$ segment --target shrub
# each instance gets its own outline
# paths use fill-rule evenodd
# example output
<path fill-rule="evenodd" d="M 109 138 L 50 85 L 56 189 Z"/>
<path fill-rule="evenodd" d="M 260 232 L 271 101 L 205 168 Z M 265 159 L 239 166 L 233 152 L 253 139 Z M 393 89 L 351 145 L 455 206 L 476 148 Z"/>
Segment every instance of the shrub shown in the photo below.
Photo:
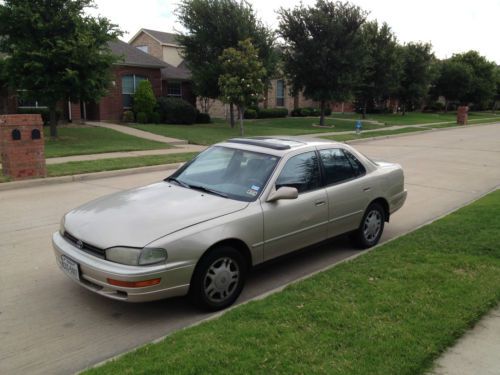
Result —
<path fill-rule="evenodd" d="M 150 82 L 146 80 L 141 81 L 134 95 L 133 100 L 133 110 L 136 115 L 142 112 L 149 116 L 153 113 L 157 103 L 156 97 L 155 96 Z"/>
<path fill-rule="evenodd" d="M 20 114 L 39 114 L 41 115 L 44 126 L 48 126 L 50 122 L 50 116 L 49 109 L 47 108 L 18 108 L 17 113 Z M 61 112 L 60 110 L 56 110 L 56 119 L 57 123 L 60 120 L 61 116 Z"/>
<path fill-rule="evenodd" d="M 258 118 L 274 118 L 287 117 L 288 115 L 288 109 L 284 108 L 263 108 L 258 110 L 257 115 Z"/>
<path fill-rule="evenodd" d="M 244 117 L 246 119 L 256 119 L 258 114 L 257 111 L 257 110 L 249 108 L 250 109 L 245 110 Z"/>
<path fill-rule="evenodd" d="M 144 124 L 148 122 L 148 117 L 147 113 L 143 112 L 138 112 L 136 116 L 137 120 L 137 123 Z"/>
<path fill-rule="evenodd" d="M 134 122 L 135 118 L 134 119 L 134 114 L 132 111 L 128 110 L 126 110 L 125 112 L 124 110 L 122 117 L 122 121 L 126 123 L 130 123 Z"/>
<path fill-rule="evenodd" d="M 151 113 L 150 117 L 150 121 L 155 124 L 157 124 L 161 123 L 161 116 L 159 112 L 155 111 L 156 112 Z"/>
<path fill-rule="evenodd" d="M 201 112 L 197 110 L 195 123 L 204 124 L 211 123 L 211 118 L 209 114 L 207 113 Z"/>
<path fill-rule="evenodd" d="M 435 101 L 437 102 L 433 102 L 424 107 L 423 111 L 426 112 L 436 112 L 443 111 L 445 106 L 444 105 L 443 103 L 439 102 Z"/>
<path fill-rule="evenodd" d="M 315 116 L 320 116 L 320 110 L 319 108 L 311 107 L 305 107 L 303 108 L 297 108 L 293 110 L 292 111 L 292 116 L 296 117 Z M 324 114 L 327 116 L 331 115 L 332 112 L 330 108 L 325 108 Z"/>
<path fill-rule="evenodd" d="M 312 114 L 310 109 L 308 108 L 302 108 L 300 111 L 300 115 L 303 117 L 307 116 L 311 116 Z"/>
<path fill-rule="evenodd" d="M 186 101 L 181 99 L 176 98 L 164 97 L 160 97 L 158 101 L 159 112 L 161 116 L 161 122 L 175 124 L 193 124 L 196 120 L 196 108 Z"/>

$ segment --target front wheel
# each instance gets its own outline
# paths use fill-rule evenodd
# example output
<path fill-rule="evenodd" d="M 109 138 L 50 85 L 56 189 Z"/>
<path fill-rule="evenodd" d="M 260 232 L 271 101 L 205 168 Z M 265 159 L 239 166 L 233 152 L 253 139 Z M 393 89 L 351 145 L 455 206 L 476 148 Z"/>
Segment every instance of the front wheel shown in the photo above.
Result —
<path fill-rule="evenodd" d="M 246 261 L 241 253 L 232 247 L 226 246 L 222 246 L 214 249 L 201 258 L 196 268 L 191 282 L 190 291 L 190 297 L 195 304 L 204 309 L 213 311 L 223 309 L 233 304 L 241 293 L 246 279 L 247 267 Z"/>
<path fill-rule="evenodd" d="M 353 233 L 351 237 L 355 245 L 361 248 L 368 248 L 376 245 L 379 241 L 384 229 L 385 215 L 383 207 L 378 203 L 372 203 L 366 210 L 360 225 L 358 229 Z"/>

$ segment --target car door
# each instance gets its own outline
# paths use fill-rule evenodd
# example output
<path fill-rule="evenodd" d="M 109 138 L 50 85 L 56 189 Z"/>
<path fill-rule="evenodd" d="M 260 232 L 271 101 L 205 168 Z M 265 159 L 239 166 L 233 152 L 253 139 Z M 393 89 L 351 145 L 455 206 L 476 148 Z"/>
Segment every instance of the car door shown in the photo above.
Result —
<path fill-rule="evenodd" d="M 299 193 L 298 198 L 287 200 L 280 200 L 272 202 L 261 201 L 264 220 L 264 258 L 267 260 L 326 239 L 327 235 L 328 211 L 328 204 L 326 192 L 322 185 L 318 155 L 314 150 L 290 157 L 285 163 L 274 183 L 276 189 L 283 186 L 296 187 Z"/>
<path fill-rule="evenodd" d="M 370 176 L 366 176 L 366 170 L 360 161 L 348 151 L 340 147 L 319 150 L 325 181 L 325 189 L 328 197 L 329 209 L 329 213 L 328 236 L 331 237 L 354 230 L 358 227 L 361 221 L 365 210 L 370 201 L 371 195 Z"/>

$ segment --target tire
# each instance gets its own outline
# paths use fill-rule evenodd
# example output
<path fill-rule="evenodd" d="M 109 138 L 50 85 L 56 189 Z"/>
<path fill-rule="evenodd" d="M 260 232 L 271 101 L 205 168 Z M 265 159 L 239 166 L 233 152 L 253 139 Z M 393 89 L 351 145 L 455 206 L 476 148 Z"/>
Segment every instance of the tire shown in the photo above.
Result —
<path fill-rule="evenodd" d="M 354 244 L 359 248 L 366 249 L 375 246 L 379 241 L 384 229 L 385 219 L 385 212 L 383 207 L 378 203 L 372 203 L 366 210 L 359 227 L 356 231 L 352 233 L 351 238 Z"/>
<path fill-rule="evenodd" d="M 248 265 L 243 255 L 237 250 L 228 246 L 220 246 L 212 250 L 201 258 L 194 272 L 191 282 L 189 295 L 193 303 L 202 309 L 207 310 L 214 311 L 223 309 L 233 304 L 240 294 L 245 284 Z"/>

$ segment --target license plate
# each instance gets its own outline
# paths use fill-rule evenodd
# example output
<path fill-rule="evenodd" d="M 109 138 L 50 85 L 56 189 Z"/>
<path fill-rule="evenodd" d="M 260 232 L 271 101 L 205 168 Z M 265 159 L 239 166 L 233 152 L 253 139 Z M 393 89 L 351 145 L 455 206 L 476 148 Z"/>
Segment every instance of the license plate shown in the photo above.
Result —
<path fill-rule="evenodd" d="M 69 258 L 63 255 L 61 255 L 61 264 L 62 268 L 67 275 L 76 280 L 79 280 L 79 269 L 78 264 Z"/>

